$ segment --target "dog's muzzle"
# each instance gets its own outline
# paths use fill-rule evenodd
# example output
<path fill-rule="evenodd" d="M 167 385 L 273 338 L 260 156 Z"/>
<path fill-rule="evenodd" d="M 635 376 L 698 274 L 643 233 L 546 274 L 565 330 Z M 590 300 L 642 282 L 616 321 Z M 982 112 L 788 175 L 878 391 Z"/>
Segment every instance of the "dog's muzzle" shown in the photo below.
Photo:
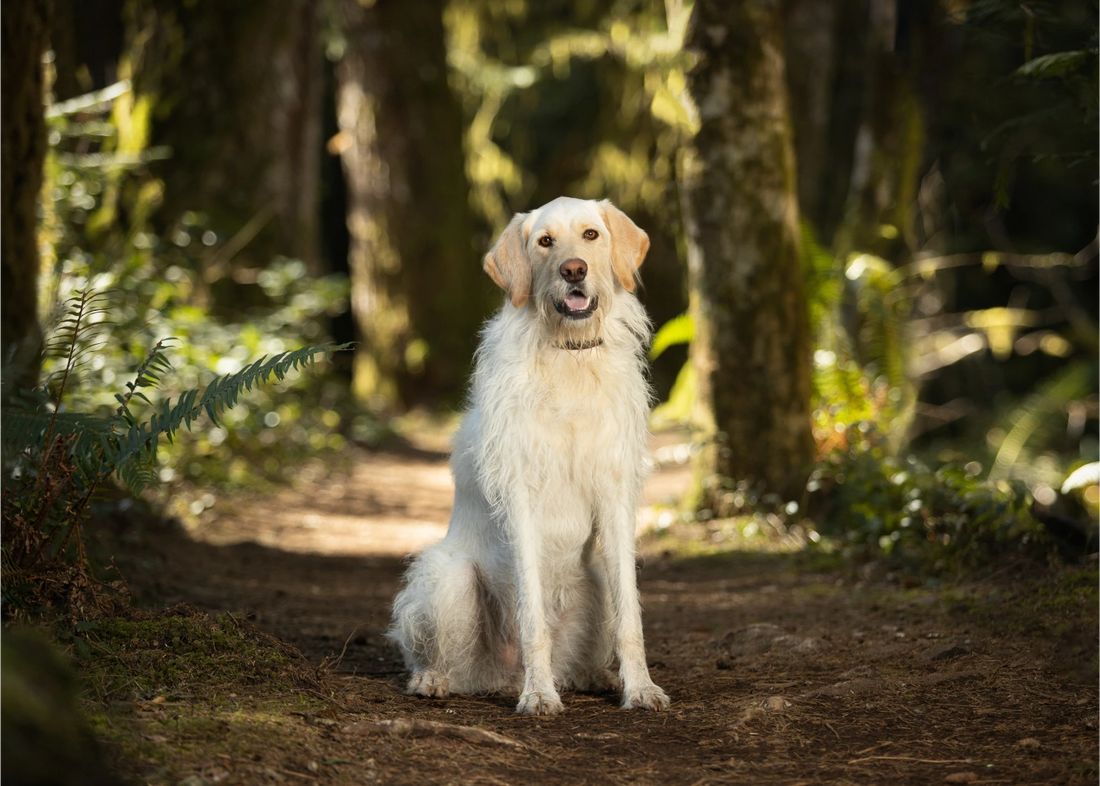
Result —
<path fill-rule="evenodd" d="M 554 304 L 556 309 L 564 318 L 579 320 L 588 318 L 595 312 L 599 304 L 598 296 L 588 297 L 581 291 L 574 289 L 567 294 L 562 302 Z"/>

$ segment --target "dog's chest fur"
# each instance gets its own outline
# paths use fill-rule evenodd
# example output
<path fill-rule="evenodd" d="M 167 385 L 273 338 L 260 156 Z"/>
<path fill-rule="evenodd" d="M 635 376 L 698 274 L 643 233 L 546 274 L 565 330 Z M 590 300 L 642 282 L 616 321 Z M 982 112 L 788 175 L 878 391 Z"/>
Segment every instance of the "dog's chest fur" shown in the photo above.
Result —
<path fill-rule="evenodd" d="M 644 378 L 633 368 L 607 368 L 612 361 L 599 349 L 576 351 L 555 349 L 547 350 L 529 383 L 532 423 L 551 450 L 573 457 L 572 464 L 580 468 L 596 469 L 602 452 L 610 445 L 626 439 L 637 418 L 625 417 L 624 406 L 644 388 Z"/>

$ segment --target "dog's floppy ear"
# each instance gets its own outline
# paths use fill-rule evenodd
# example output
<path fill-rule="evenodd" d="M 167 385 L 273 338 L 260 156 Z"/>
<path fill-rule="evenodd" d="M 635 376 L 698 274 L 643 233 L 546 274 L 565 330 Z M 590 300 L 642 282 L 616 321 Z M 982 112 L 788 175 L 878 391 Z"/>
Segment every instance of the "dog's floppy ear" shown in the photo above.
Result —
<path fill-rule="evenodd" d="M 635 274 L 645 257 L 650 245 L 648 235 L 642 230 L 624 213 L 605 199 L 599 204 L 605 223 L 610 231 L 612 267 L 618 281 L 629 293 L 635 290 Z"/>
<path fill-rule="evenodd" d="M 483 267 L 495 283 L 505 291 L 514 307 L 521 308 L 531 296 L 532 280 L 531 264 L 526 251 L 527 232 L 524 225 L 529 213 L 516 214 L 502 233 L 494 246 L 484 258 Z"/>

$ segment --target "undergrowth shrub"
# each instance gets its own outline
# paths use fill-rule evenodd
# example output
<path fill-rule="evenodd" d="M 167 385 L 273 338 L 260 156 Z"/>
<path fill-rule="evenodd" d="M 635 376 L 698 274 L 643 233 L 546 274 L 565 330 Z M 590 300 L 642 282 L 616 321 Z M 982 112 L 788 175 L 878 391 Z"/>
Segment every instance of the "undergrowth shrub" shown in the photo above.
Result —
<path fill-rule="evenodd" d="M 65 408 L 108 418 L 116 403 L 114 395 L 164 336 L 176 337 L 171 354 L 177 371 L 160 382 L 173 398 L 241 370 L 253 357 L 278 355 L 325 341 L 330 319 L 346 309 L 349 286 L 345 275 L 318 275 L 299 260 L 278 257 L 259 268 L 239 261 L 247 232 L 230 237 L 218 233 L 202 210 L 190 209 L 177 216 L 160 215 L 165 187 L 149 167 L 172 151 L 148 146 L 149 107 L 124 81 L 105 90 L 51 106 L 47 112 L 48 140 L 38 233 L 41 252 L 40 307 L 47 333 L 63 317 L 67 302 L 81 292 L 96 291 L 103 312 L 89 316 L 79 375 L 67 383 Z M 215 494 L 322 474 L 324 464 L 339 459 L 349 439 L 370 442 L 383 432 L 377 421 L 357 411 L 346 379 L 337 374 L 301 375 L 294 372 L 251 392 L 251 407 L 227 410 L 219 423 L 164 444 L 153 469 L 164 491 L 159 500 L 174 516 L 196 516 L 211 505 Z M 65 359 L 55 353 L 43 362 L 49 392 L 57 382 Z"/>
<path fill-rule="evenodd" d="M 807 487 L 817 502 L 818 532 L 832 538 L 845 554 L 859 560 L 881 559 L 937 572 L 978 567 L 1012 554 L 1043 553 L 1050 545 L 1042 525 L 1030 514 L 1031 496 L 1022 482 L 980 478 L 980 466 L 945 463 L 933 468 L 914 455 L 894 459 L 875 440 L 871 438 L 828 454 L 813 472 Z"/>
<path fill-rule="evenodd" d="M 60 358 L 60 368 L 20 405 L 14 401 L 2 410 L 3 461 L 2 528 L 0 535 L 4 575 L 3 596 L 5 617 L 39 606 L 59 603 L 70 608 L 92 601 L 96 583 L 89 574 L 80 531 L 93 497 L 109 479 L 119 482 L 135 495 L 157 482 L 158 454 L 162 439 L 169 442 L 203 418 L 217 429 L 225 413 L 236 406 L 243 395 L 314 365 L 316 359 L 349 346 L 314 345 L 260 359 L 231 374 L 218 375 L 206 385 L 154 403 L 145 393 L 158 386 L 172 366 L 168 358 L 173 339 L 158 341 L 124 387 L 113 395 L 117 405 L 110 415 L 67 408 L 66 392 L 80 377 L 80 369 L 95 352 L 93 336 L 104 322 L 94 319 L 105 312 L 98 296 L 86 290 L 68 301 L 58 332 L 46 343 L 47 349 Z"/>

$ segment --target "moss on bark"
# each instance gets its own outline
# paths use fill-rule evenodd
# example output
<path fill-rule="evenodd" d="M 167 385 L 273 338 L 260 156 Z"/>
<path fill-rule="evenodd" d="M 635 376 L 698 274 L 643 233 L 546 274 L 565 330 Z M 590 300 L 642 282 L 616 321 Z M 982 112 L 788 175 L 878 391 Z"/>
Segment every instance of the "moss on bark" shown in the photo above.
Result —
<path fill-rule="evenodd" d="M 699 130 L 682 166 L 684 206 L 689 249 L 689 272 L 696 332 L 691 354 L 699 379 L 699 418 L 712 442 L 699 468 L 712 502 L 730 482 L 749 480 L 788 497 L 800 497 L 814 452 L 810 426 L 810 329 L 798 253 L 799 240 L 794 158 L 787 101 L 779 2 L 728 3 L 702 0 L 696 4 L 686 44 L 700 59 L 689 75 L 689 89 L 699 114 Z"/>

